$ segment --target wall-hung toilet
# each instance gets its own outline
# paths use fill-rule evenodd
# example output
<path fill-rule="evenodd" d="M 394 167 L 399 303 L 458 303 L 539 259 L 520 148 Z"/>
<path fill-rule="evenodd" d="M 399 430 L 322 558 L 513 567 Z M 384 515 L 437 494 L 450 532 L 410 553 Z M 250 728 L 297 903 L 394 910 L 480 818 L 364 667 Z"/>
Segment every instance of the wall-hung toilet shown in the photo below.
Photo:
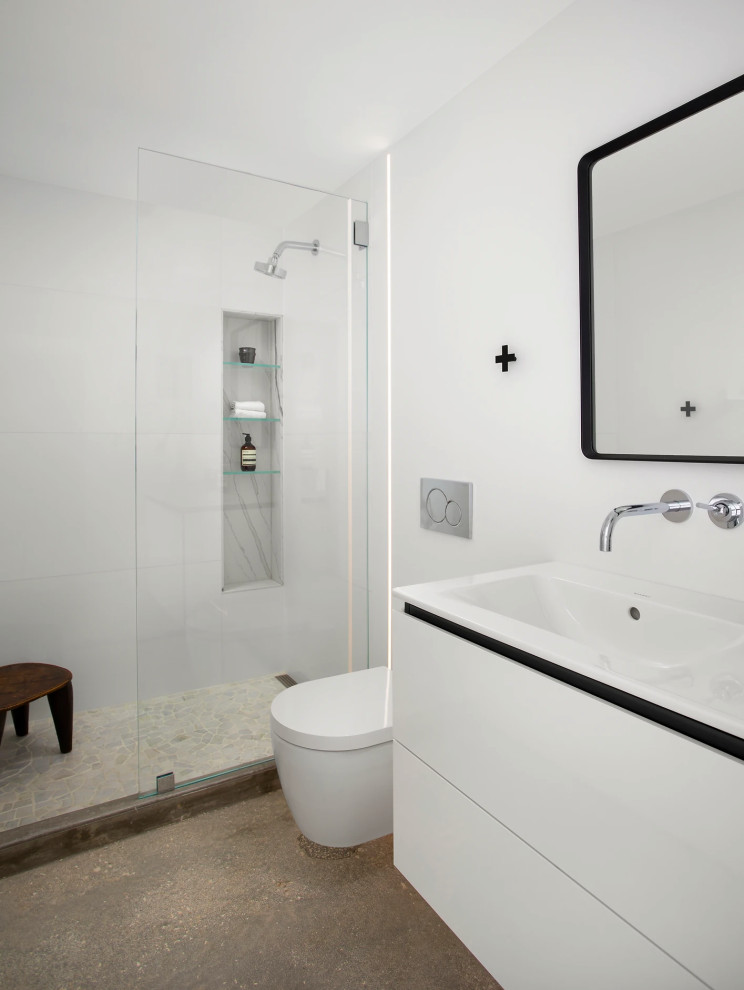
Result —
<path fill-rule="evenodd" d="M 288 688 L 275 698 L 271 707 L 271 737 L 278 772 L 285 798 L 298 827 L 307 838 L 321 845 L 339 847 L 354 846 L 392 832 L 392 678 L 388 667 L 377 667 L 301 683 Z"/>

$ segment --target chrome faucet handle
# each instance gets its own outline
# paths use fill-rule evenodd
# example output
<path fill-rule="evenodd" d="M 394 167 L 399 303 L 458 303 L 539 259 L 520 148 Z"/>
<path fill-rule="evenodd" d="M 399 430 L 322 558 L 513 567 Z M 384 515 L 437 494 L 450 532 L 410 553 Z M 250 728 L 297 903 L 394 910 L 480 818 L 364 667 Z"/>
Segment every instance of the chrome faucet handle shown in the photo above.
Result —
<path fill-rule="evenodd" d="M 693 505 L 690 495 L 682 490 L 672 489 L 663 493 L 661 497 L 661 502 L 667 504 L 667 509 L 663 512 L 664 518 L 671 522 L 682 522 L 688 519 L 692 513 L 693 509 Z"/>
<path fill-rule="evenodd" d="M 717 526 L 724 529 L 735 529 L 744 522 L 744 507 L 740 498 L 730 493 L 720 493 L 713 496 L 708 503 L 696 502 L 697 507 L 704 509 L 708 512 L 709 519 Z"/>

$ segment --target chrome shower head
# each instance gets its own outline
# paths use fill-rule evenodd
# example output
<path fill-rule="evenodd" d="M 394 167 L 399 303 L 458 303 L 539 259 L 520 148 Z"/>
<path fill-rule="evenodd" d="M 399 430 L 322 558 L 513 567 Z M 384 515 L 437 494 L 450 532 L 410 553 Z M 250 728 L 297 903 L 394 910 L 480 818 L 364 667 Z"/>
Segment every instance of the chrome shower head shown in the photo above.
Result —
<path fill-rule="evenodd" d="M 255 270 L 275 278 L 283 279 L 286 278 L 287 272 L 278 266 L 278 255 L 273 255 L 269 262 L 255 262 L 254 267 Z"/>
<path fill-rule="evenodd" d="M 286 278 L 287 272 L 278 266 L 279 259 L 284 250 L 289 249 L 305 250 L 309 251 L 314 255 L 318 255 L 320 246 L 319 239 L 311 242 L 283 241 L 278 245 L 268 262 L 255 262 L 254 267 L 255 270 L 272 277 L 282 279 Z"/>

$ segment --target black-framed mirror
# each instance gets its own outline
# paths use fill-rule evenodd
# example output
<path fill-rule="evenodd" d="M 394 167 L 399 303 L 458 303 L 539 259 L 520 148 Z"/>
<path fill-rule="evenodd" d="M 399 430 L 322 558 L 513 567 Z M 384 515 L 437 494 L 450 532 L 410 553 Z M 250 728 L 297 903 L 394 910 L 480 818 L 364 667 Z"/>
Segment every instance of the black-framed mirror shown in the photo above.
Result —
<path fill-rule="evenodd" d="M 582 156 L 578 169 L 581 352 L 582 452 L 589 458 L 744 463 L 744 75 Z"/>

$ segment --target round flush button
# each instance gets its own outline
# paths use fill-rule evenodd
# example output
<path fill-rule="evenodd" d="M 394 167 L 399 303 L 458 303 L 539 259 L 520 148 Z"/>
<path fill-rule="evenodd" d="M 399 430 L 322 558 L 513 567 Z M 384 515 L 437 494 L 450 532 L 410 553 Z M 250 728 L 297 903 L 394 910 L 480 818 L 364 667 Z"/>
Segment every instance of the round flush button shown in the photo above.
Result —
<path fill-rule="evenodd" d="M 426 500 L 426 510 L 431 519 L 436 523 L 440 523 L 444 521 L 448 504 L 446 496 L 442 490 L 438 488 L 434 488 L 430 490 Z"/>
<path fill-rule="evenodd" d="M 462 511 L 457 501 L 451 500 L 446 503 L 445 516 L 447 521 L 451 526 L 456 527 L 460 522 L 462 518 Z"/>

